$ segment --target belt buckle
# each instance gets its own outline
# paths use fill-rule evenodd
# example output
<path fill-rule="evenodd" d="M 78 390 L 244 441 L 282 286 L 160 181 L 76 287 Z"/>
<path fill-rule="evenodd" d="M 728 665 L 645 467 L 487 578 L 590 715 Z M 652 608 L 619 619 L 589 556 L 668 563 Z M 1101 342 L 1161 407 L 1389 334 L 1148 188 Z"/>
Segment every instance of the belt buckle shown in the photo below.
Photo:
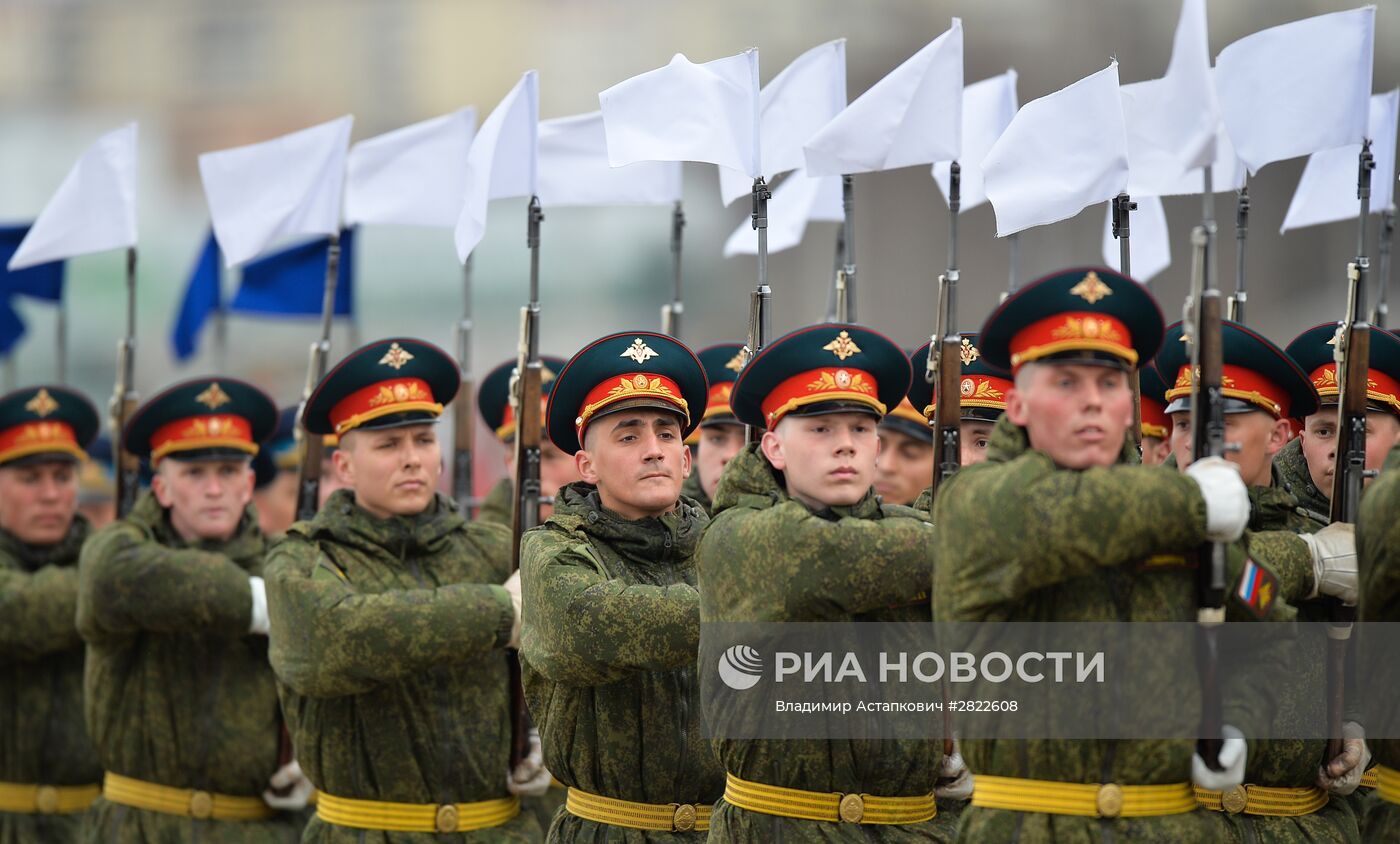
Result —
<path fill-rule="evenodd" d="M 1248 793 L 1245 785 L 1237 785 L 1221 793 L 1221 805 L 1224 812 L 1231 814 L 1238 814 L 1246 808 L 1248 799 Z"/>
<path fill-rule="evenodd" d="M 694 830 L 696 824 L 697 814 L 694 804 L 675 804 L 672 820 L 673 831 L 686 832 Z"/>
<path fill-rule="evenodd" d="M 865 809 L 865 804 L 863 796 L 857 793 L 850 793 L 842 796 L 839 802 L 839 817 L 842 822 L 849 823 L 860 823 L 864 817 Z"/>
<path fill-rule="evenodd" d="M 39 814 L 52 814 L 58 811 L 59 805 L 59 794 L 57 788 L 51 785 L 42 785 L 37 788 L 35 796 L 35 808 Z"/>
<path fill-rule="evenodd" d="M 435 817 L 435 828 L 438 833 L 449 833 L 457 831 L 459 820 L 459 812 L 456 806 L 452 804 L 443 804 L 438 807 Z"/>
<path fill-rule="evenodd" d="M 1116 818 L 1120 816 L 1123 808 L 1124 800 L 1124 794 L 1122 786 L 1116 783 L 1107 783 L 1099 786 L 1096 796 L 1096 810 L 1101 817 L 1108 818 Z"/>
<path fill-rule="evenodd" d="M 191 791 L 189 803 L 189 813 L 194 819 L 205 820 L 211 818 L 213 811 L 213 800 L 210 792 L 199 790 Z"/>

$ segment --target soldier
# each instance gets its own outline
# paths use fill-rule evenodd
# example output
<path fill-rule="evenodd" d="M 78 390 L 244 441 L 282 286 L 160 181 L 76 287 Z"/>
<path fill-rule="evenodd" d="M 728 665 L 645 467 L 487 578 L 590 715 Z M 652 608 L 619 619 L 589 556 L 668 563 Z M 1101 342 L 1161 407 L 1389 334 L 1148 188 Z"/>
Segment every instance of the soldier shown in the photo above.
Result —
<path fill-rule="evenodd" d="M 1400 445 L 1390 451 L 1381 475 L 1362 497 L 1357 527 L 1361 583 L 1358 619 L 1363 622 L 1400 622 L 1400 519 L 1395 517 L 1400 510 Z M 1380 715 L 1380 739 L 1370 742 L 1377 763 L 1378 785 L 1366 810 L 1362 826 L 1370 841 L 1400 841 L 1400 737 L 1400 705 L 1391 691 L 1400 686 L 1400 664 L 1391 650 L 1376 654 L 1368 654 L 1363 664 L 1370 673 L 1368 687 L 1383 691 L 1367 700 L 1367 712 Z M 1361 648 L 1368 648 L 1368 639 L 1362 638 Z"/>
<path fill-rule="evenodd" d="M 477 518 L 509 526 L 512 520 L 512 505 L 515 471 L 515 457 L 514 440 L 516 424 L 515 414 L 510 401 L 511 383 L 518 361 L 511 359 L 494 368 L 482 381 L 477 396 L 478 409 L 486 423 L 505 447 L 505 476 L 492 489 L 482 503 Z M 551 443 L 547 437 L 542 437 L 540 447 L 540 478 L 541 498 L 553 501 L 561 487 L 579 479 L 574 462 Z M 542 355 L 541 393 L 542 405 L 548 401 L 556 376 L 566 362 L 563 358 Z M 547 519 L 552 510 L 552 504 L 541 501 L 540 520 Z"/>
<path fill-rule="evenodd" d="M 298 407 L 292 406 L 281 409 L 273 435 L 263 445 L 254 460 L 255 478 L 254 503 L 259 515 L 261 530 L 269 537 L 280 535 L 295 521 L 299 481 L 300 456 L 295 431 Z"/>
<path fill-rule="evenodd" d="M 879 448 L 875 489 L 882 502 L 903 505 L 910 505 L 927 486 L 933 471 L 934 460 L 933 433 L 928 421 L 907 396 L 880 420 L 877 429 Z"/>
<path fill-rule="evenodd" d="M 459 389 L 459 370 L 451 356 L 420 340 L 399 338 L 377 341 L 351 353 L 324 377 L 307 401 L 303 424 L 310 436 L 338 435 L 334 462 L 348 487 L 334 492 L 313 520 L 295 524 L 267 556 L 272 659 L 290 729 L 310 778 L 318 786 L 317 815 L 307 826 L 303 842 L 429 842 L 446 833 L 473 833 L 458 841 L 537 841 L 540 832 L 532 815 L 521 814 L 517 794 L 547 788 L 548 773 L 539 782 L 538 746 L 516 771 L 509 770 L 511 719 L 506 647 L 514 647 L 518 632 L 519 580 L 509 572 L 508 530 L 494 523 L 466 523 L 449 498 L 436 493 L 443 463 L 434 423 Z"/>
<path fill-rule="evenodd" d="M 1309 374 L 1321 400 L 1319 411 L 1306 417 L 1301 435 L 1286 445 L 1275 458 L 1275 465 L 1282 481 L 1289 486 L 1301 505 L 1313 513 L 1318 521 L 1325 521 L 1330 510 L 1335 459 L 1338 389 L 1334 356 L 1337 323 L 1326 323 L 1304 331 L 1285 350 Z M 1400 338 L 1382 329 L 1372 327 L 1370 337 L 1368 403 L 1366 418 L 1366 469 L 1379 470 L 1393 446 L 1400 441 Z"/>
<path fill-rule="evenodd" d="M 1296 608 L 1298 620 L 1326 623 L 1329 609 L 1319 596 L 1333 594 L 1355 603 L 1355 549 L 1350 525 L 1325 526 L 1302 509 L 1273 466 L 1273 457 L 1288 443 L 1288 418 L 1315 416 L 1319 397 L 1307 375 L 1289 355 L 1247 327 L 1228 321 L 1223 323 L 1222 378 L 1228 459 L 1238 464 L 1249 488 L 1251 504 L 1248 544 L 1252 556 L 1266 560 L 1286 583 L 1311 583 L 1311 589 L 1285 588 L 1283 596 Z M 1350 713 L 1343 753 L 1322 771 L 1325 741 L 1297 739 L 1311 726 L 1325 723 L 1326 707 L 1322 696 L 1303 697 L 1286 686 L 1274 693 L 1279 705 L 1270 739 L 1255 743 L 1243 785 L 1230 794 L 1198 794 L 1207 809 L 1224 812 L 1238 841 L 1359 841 L 1355 812 L 1344 797 L 1355 791 L 1363 770 L 1364 748 L 1358 710 Z M 1174 383 L 1165 393 L 1173 428 L 1172 443 L 1177 466 L 1190 465 L 1191 366 L 1180 323 L 1169 327 L 1157 362 L 1160 372 L 1171 373 Z M 1320 636 L 1298 641 L 1299 650 L 1290 671 L 1303 689 L 1324 689 L 1326 645 Z M 1335 589 L 1334 567 L 1346 568 L 1344 588 Z"/>
<path fill-rule="evenodd" d="M 1165 397 L 1167 386 L 1155 364 L 1155 362 L 1139 368 L 1140 402 L 1141 462 L 1145 465 L 1162 465 L 1172 453 L 1172 443 L 1171 439 L 1172 421 L 1167 415 Z"/>
<path fill-rule="evenodd" d="M 745 444 L 744 426 L 734 417 L 730 401 L 733 384 L 744 363 L 743 344 L 726 343 L 708 347 L 696 353 L 704 368 L 709 385 L 709 397 L 699 427 L 687 442 L 693 446 L 694 468 L 682 487 L 682 494 L 698 502 L 708 513 L 724 469 Z"/>
<path fill-rule="evenodd" d="M 574 456 L 582 481 L 562 487 L 552 518 L 523 538 L 521 550 L 525 625 L 521 663 L 530 709 L 542 733 L 548 768 L 569 787 L 566 811 L 558 813 L 549 832 L 549 841 L 705 841 L 710 807 L 722 788 L 721 773 L 704 737 L 696 675 L 699 623 L 693 552 L 708 519 L 696 502 L 681 496 L 681 485 L 692 465 L 684 441 L 703 416 L 707 393 L 704 371 L 694 354 L 677 340 L 647 331 L 606 336 L 584 348 L 560 371 L 546 413 L 549 437 L 562 452 Z"/>
<path fill-rule="evenodd" d="M 1004 301 L 981 328 L 978 345 L 986 361 L 1015 373 L 1005 412 L 994 428 L 987 462 L 963 468 L 941 487 L 934 513 L 938 565 L 934 568 L 934 617 L 941 622 L 996 621 L 1193 621 L 1196 614 L 1196 575 L 1181 556 L 1208 540 L 1230 542 L 1240 538 L 1248 517 L 1248 498 L 1236 468 L 1222 460 L 1198 461 L 1184 476 L 1173 470 L 1137 465 L 1129 374 L 1156 352 L 1164 332 L 1160 310 L 1142 285 L 1109 269 L 1060 271 L 1022 288 Z M 1247 754 L 1244 739 L 1231 729 L 1219 755 L 1224 771 L 1213 772 L 1194 754 L 1191 740 L 1066 741 L 967 740 L 962 745 L 976 785 L 958 833 L 964 841 L 1217 841 L 1219 819 L 1198 811 L 1191 783 L 1221 789 L 1241 782 Z M 1167 729 L 1195 735 L 1200 698 L 1195 675 L 1169 666 L 1194 664 L 1188 647 L 1185 653 L 1165 654 L 1137 680 L 1145 700 L 1164 701 L 1153 713 Z M 1226 713 L 1227 722 L 1247 731 L 1268 718 L 1260 695 L 1231 696 L 1247 703 Z M 1123 501 L 1151 502 L 1150 509 L 1123 509 Z M 1037 526 L 1035 530 L 1007 532 L 1006 525 Z"/>
<path fill-rule="evenodd" d="M 82 706 L 83 644 L 74 622 L 78 588 L 77 555 L 91 528 L 77 509 L 79 466 L 98 429 L 98 414 L 85 397 L 61 386 L 25 388 L 0 398 L 0 711 L 5 712 L 5 728 L 0 731 L 0 842 L 77 842 L 83 814 L 99 793 L 101 769 L 83 722 Z"/>
<path fill-rule="evenodd" d="M 991 435 L 995 423 L 1006 409 L 1005 396 L 1012 386 L 1008 373 L 988 364 L 977 347 L 978 334 L 964 331 L 960 355 L 961 374 L 960 385 L 960 465 L 965 466 L 983 462 L 986 458 Z M 934 387 L 924 376 L 929 346 L 925 344 L 909 356 L 913 373 L 909 390 L 909 402 L 919 409 L 927 427 L 933 424 L 936 411 Z M 921 481 L 927 487 L 932 471 L 931 465 Z"/>
<path fill-rule="evenodd" d="M 764 347 L 741 372 L 731 395 L 736 418 L 764 432 L 761 442 L 747 446 L 728 466 L 716 495 L 714 519 L 698 549 L 701 622 L 759 621 L 848 622 L 910 619 L 910 603 L 927 600 L 932 566 L 932 526 L 913 509 L 881 503 L 874 493 L 879 419 L 905 398 L 911 375 L 907 356 L 888 338 L 856 325 L 828 324 L 799 329 Z M 713 814 L 712 836 L 719 841 L 948 841 L 952 832 L 936 820 L 935 781 L 944 772 L 942 746 L 936 729 L 929 739 L 866 743 L 840 740 L 782 741 L 716 739 L 713 744 L 727 775 L 725 791 Z"/>
<path fill-rule="evenodd" d="M 274 678 L 267 659 L 267 614 L 262 575 L 265 544 L 251 500 L 254 477 L 249 462 L 276 424 L 276 406 L 258 389 L 232 378 L 202 378 L 178 383 L 151 399 L 132 416 L 122 438 L 127 449 L 153 465 L 153 482 L 128 515 L 91 537 L 81 554 L 76 624 L 87 643 L 85 687 L 87 724 L 105 771 L 102 797 L 93 805 L 84 840 L 106 844 L 167 841 L 250 842 L 295 841 L 300 824 L 282 809 L 302 808 L 311 790 L 294 762 L 282 758 L 281 721 Z M 271 790 L 289 786 L 293 793 L 281 798 Z"/>
<path fill-rule="evenodd" d="M 104 434 L 96 437 L 87 449 L 88 459 L 81 462 L 79 472 L 78 512 L 87 519 L 90 531 L 99 530 L 115 519 L 116 509 L 112 446 L 110 439 Z"/>

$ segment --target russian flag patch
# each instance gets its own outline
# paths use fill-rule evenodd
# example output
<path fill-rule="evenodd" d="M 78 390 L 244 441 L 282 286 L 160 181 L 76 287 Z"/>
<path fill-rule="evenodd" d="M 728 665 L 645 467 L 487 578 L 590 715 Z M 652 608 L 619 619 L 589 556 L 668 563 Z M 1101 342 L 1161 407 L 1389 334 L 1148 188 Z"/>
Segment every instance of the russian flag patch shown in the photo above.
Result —
<path fill-rule="evenodd" d="M 1277 590 L 1277 579 L 1271 572 L 1256 563 L 1251 559 L 1246 559 L 1244 568 L 1235 595 L 1250 611 L 1256 618 L 1261 619 L 1267 615 L 1275 599 Z"/>

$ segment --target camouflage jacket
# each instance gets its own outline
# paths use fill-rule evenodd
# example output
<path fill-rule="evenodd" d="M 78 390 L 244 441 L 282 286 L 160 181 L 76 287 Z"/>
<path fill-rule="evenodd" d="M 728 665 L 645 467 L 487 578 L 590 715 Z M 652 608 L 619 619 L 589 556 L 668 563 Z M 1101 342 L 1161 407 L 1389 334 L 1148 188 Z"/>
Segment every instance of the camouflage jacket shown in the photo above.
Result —
<path fill-rule="evenodd" d="M 496 483 L 481 502 L 475 520 L 499 524 L 508 528 L 512 525 L 513 491 L 513 478 L 505 477 Z"/>
<path fill-rule="evenodd" d="M 682 495 L 694 501 L 702 507 L 708 515 L 713 509 L 713 502 L 705 492 L 701 484 L 698 469 L 693 469 L 691 473 L 683 483 L 681 491 Z"/>
<path fill-rule="evenodd" d="M 281 724 L 274 677 L 267 660 L 267 638 L 248 634 L 252 604 L 249 576 L 262 574 L 265 541 L 250 505 L 230 541 L 188 543 L 177 535 L 153 493 L 145 492 L 128 516 L 95 533 L 82 548 L 76 621 L 87 646 L 85 684 L 87 725 L 105 770 L 161 785 L 245 796 L 260 796 L 278 765 Z M 216 842 L 276 840 L 296 835 L 289 817 L 265 823 L 193 822 L 186 818 L 117 806 L 100 799 L 94 808 L 88 841 L 157 840 L 197 823 L 206 828 L 201 840 Z"/>
<path fill-rule="evenodd" d="M 628 521 L 604 507 L 593 486 L 576 482 L 561 489 L 552 517 L 522 541 L 523 640 L 522 664 L 527 700 L 543 740 L 546 766 L 564 784 L 598 795 L 645 803 L 713 803 L 723 790 L 723 774 L 704 735 L 696 670 L 699 630 L 699 608 L 693 554 L 709 517 L 692 501 L 682 498 L 677 509 L 659 518 Z M 563 815 L 552 831 L 552 841 L 633 841 L 704 840 L 705 834 L 643 833 Z"/>
<path fill-rule="evenodd" d="M 0 731 L 0 782 L 81 786 L 100 782 L 102 772 L 82 718 L 84 646 L 74 623 L 77 599 L 79 550 L 90 532 L 87 520 L 78 514 L 64 539 L 51 546 L 29 546 L 8 532 L 0 530 L 0 712 L 5 726 Z M 13 815 L 0 813 L 0 842 L 74 840 L 81 815 Z"/>
<path fill-rule="evenodd" d="M 505 797 L 511 726 L 506 651 L 514 616 L 510 598 L 501 584 L 509 577 L 508 531 L 485 521 L 468 524 L 446 497 L 439 495 L 426 512 L 414 517 L 374 518 L 355 503 L 353 490 L 337 490 L 312 521 L 295 523 L 268 555 L 267 589 L 271 624 L 271 659 L 302 769 L 319 789 L 342 798 L 417 804 L 471 802 Z M 303 842 L 406 842 L 438 840 L 433 834 L 372 832 L 367 840 L 354 831 L 314 819 Z M 534 818 L 522 814 L 509 824 L 473 834 L 468 840 L 501 841 L 538 833 Z"/>
<path fill-rule="evenodd" d="M 698 547 L 701 623 L 735 621 L 816 621 L 835 622 L 909 620 L 909 603 L 928 593 L 933 565 L 933 528 L 922 515 L 907 507 L 881 504 L 871 490 L 858 504 L 815 512 L 790 496 L 756 445 L 750 444 L 727 466 L 716 494 L 714 519 Z M 941 732 L 935 718 L 927 739 L 878 741 L 830 740 L 779 741 L 717 739 L 712 743 L 726 771 L 748 781 L 818 792 L 862 793 L 889 796 L 930 794 L 942 760 Z M 807 841 L 940 840 L 937 822 L 886 827 L 826 824 L 742 811 L 721 802 L 712 827 L 712 838 L 725 839 Z M 916 607 L 924 619 L 928 610 Z"/>
<path fill-rule="evenodd" d="M 1275 483 L 1296 498 L 1296 504 L 1310 520 L 1324 525 L 1329 521 L 1330 509 L 1330 498 L 1313 483 L 1307 462 L 1301 448 L 1302 438 L 1295 437 L 1276 454 L 1273 460 Z"/>
<path fill-rule="evenodd" d="M 1046 454 L 1030 448 L 1025 431 L 1003 416 L 994 428 L 988 461 L 962 469 L 941 487 L 935 509 L 938 564 L 934 576 L 934 616 L 941 621 L 1130 621 L 1191 622 L 1196 617 L 1195 574 L 1183 557 L 1205 541 L 1205 505 L 1196 483 L 1172 468 L 1137 465 L 1133 443 L 1126 439 L 1119 465 L 1077 471 L 1058 468 Z M 963 752 L 973 773 L 1085 783 L 1154 784 L 1190 781 L 1194 740 L 1077 741 L 980 739 L 964 741 Z M 1193 734 L 1199 718 L 1200 692 L 1190 646 L 1149 666 L 1134 681 L 1140 690 L 1134 699 L 1145 715 L 1181 734 Z M 1098 840 L 1099 820 L 971 808 L 965 813 L 962 832 L 972 840 Z M 1190 815 L 1109 821 L 1123 841 L 1213 840 L 1219 819 Z M 1272 675 L 1254 672 L 1227 680 L 1235 684 L 1224 719 L 1252 736 L 1273 714 L 1264 690 Z M 1279 671 L 1288 653 L 1275 647 L 1258 658 Z M 1243 550 L 1238 543 L 1230 548 L 1232 572 L 1242 568 Z M 1102 703 L 1108 712 L 1117 705 L 1111 697 Z"/>
<path fill-rule="evenodd" d="M 1363 622 L 1400 622 L 1400 520 L 1395 515 L 1400 512 L 1400 446 L 1391 451 L 1377 480 L 1372 482 L 1362 498 L 1357 528 L 1360 572 L 1360 598 L 1357 618 Z M 1366 702 L 1368 722 L 1376 724 L 1371 731 L 1377 736 L 1400 736 L 1400 698 L 1393 693 L 1400 685 L 1400 663 L 1391 652 L 1369 653 L 1364 635 L 1360 642 L 1368 687 L 1383 690 L 1386 694 Z M 1368 834 L 1376 840 L 1394 840 L 1400 836 L 1400 805 L 1381 801 L 1367 815 Z M 1376 762 L 1392 769 L 1400 770 L 1400 738 L 1375 738 L 1368 742 Z"/>

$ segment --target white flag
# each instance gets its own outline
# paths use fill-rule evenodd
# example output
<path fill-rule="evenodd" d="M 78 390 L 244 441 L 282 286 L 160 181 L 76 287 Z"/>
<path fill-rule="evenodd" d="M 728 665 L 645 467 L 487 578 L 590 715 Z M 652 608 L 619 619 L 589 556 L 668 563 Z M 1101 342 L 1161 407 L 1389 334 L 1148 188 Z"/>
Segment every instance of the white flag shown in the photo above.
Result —
<path fill-rule="evenodd" d="M 1117 61 L 1060 91 L 1024 105 L 981 163 L 987 195 L 995 210 L 999 237 L 1072 217 L 1091 204 L 1107 200 L 1124 190 L 1128 176 L 1126 135 L 1118 79 Z"/>
<path fill-rule="evenodd" d="M 1199 195 L 1204 192 L 1204 168 L 1197 168 L 1170 178 L 1166 175 L 1171 164 L 1163 165 L 1153 177 L 1151 173 L 1140 177 L 1134 175 L 1137 159 L 1131 147 L 1131 135 L 1130 131 L 1130 160 L 1129 193 L 1136 197 L 1138 192 L 1151 196 Z M 1237 156 L 1222 122 L 1218 127 L 1215 143 L 1216 157 L 1212 167 L 1211 180 L 1212 193 L 1237 191 L 1245 185 L 1248 173 L 1247 167 Z M 1125 92 L 1134 86 L 1129 85 L 1122 88 Z M 1125 96 L 1125 113 L 1127 100 Z"/>
<path fill-rule="evenodd" d="M 963 36 L 960 18 L 953 18 L 951 29 L 939 36 L 856 99 L 805 144 L 808 175 L 821 176 L 887 170 L 960 158 L 963 81 Z"/>
<path fill-rule="evenodd" d="M 790 173 L 774 191 L 768 203 L 768 251 L 771 255 L 800 244 L 809 221 L 844 221 L 841 177 L 809 177 L 800 169 Z M 727 240 L 724 249 L 724 257 L 740 254 L 757 254 L 757 232 L 747 217 Z"/>
<path fill-rule="evenodd" d="M 1361 211 L 1356 193 L 1357 167 L 1361 144 L 1354 144 L 1316 153 L 1309 158 L 1287 212 L 1280 231 L 1343 220 L 1354 220 Z M 1397 130 L 1397 107 L 1400 103 L 1400 88 L 1386 93 L 1372 96 L 1369 105 L 1369 128 L 1367 137 L 1371 138 L 1375 165 L 1372 175 L 1371 213 L 1379 213 L 1393 208 Z"/>
<path fill-rule="evenodd" d="M 258 256 L 275 241 L 299 235 L 332 235 L 340 231 L 347 152 L 354 117 L 347 115 L 333 121 L 256 144 L 200 155 L 199 167 L 215 234 L 229 268 Z"/>
<path fill-rule="evenodd" d="M 640 162 L 619 168 L 609 167 L 606 138 L 601 111 L 586 114 L 542 121 L 539 127 L 539 194 L 542 204 L 547 207 L 631 204 L 670 204 L 680 200 L 682 192 L 682 175 L 680 162 Z"/>
<path fill-rule="evenodd" d="M 846 107 L 846 74 L 845 39 L 840 39 L 820 45 L 802 54 L 760 90 L 759 130 L 764 176 L 770 182 L 778 174 L 804 167 L 803 144 Z M 752 178 L 739 171 L 719 167 L 721 197 L 725 206 L 752 192 Z"/>
<path fill-rule="evenodd" d="M 1153 196 L 1132 196 L 1138 207 L 1130 216 L 1129 239 L 1131 276 L 1141 282 L 1147 282 L 1171 265 L 1170 256 L 1169 236 L 1164 208 L 1160 198 Z M 1112 236 L 1112 207 L 1110 203 L 1106 220 L 1103 241 L 1103 256 L 1107 266 L 1120 271 L 1120 241 Z"/>
<path fill-rule="evenodd" d="M 465 262 L 484 234 L 489 200 L 533 195 L 537 194 L 538 134 L 538 94 L 537 71 L 529 70 L 486 119 L 473 141 L 468 156 L 467 196 L 460 210 L 454 233 L 455 244 L 460 261 Z"/>
<path fill-rule="evenodd" d="M 468 107 L 452 113 L 410 125 L 354 144 L 348 152 L 345 209 L 346 224 L 353 225 L 361 223 L 425 226 L 447 228 L 455 226 L 466 193 L 467 159 L 476 125 L 475 109 Z"/>
<path fill-rule="evenodd" d="M 1374 38 L 1374 6 L 1318 16 L 1256 32 L 1227 46 L 1217 57 L 1215 78 L 1223 119 L 1240 158 L 1247 164 L 1251 175 L 1268 163 L 1359 142 L 1367 129 L 1367 102 L 1371 92 Z"/>
<path fill-rule="evenodd" d="M 137 241 L 136 192 L 138 126 L 133 121 L 102 136 L 80 157 L 32 225 L 7 265 L 11 271 L 75 256 L 135 246 Z"/>
<path fill-rule="evenodd" d="M 668 65 L 624 81 L 598 94 L 607 134 L 609 164 L 618 167 L 641 161 L 695 161 L 712 163 L 741 171 L 752 179 L 761 174 L 758 129 L 759 93 L 758 50 L 752 49 L 738 55 L 701 64 L 692 63 L 682 54 L 676 54 Z"/>
<path fill-rule="evenodd" d="M 1003 74 L 968 85 L 964 90 L 962 104 L 962 128 L 960 172 L 960 214 L 987 202 L 980 163 L 1014 117 L 1019 105 L 1016 90 L 1017 74 L 1013 68 Z M 949 160 L 933 164 L 932 175 L 947 202 L 949 196 L 951 168 Z"/>

